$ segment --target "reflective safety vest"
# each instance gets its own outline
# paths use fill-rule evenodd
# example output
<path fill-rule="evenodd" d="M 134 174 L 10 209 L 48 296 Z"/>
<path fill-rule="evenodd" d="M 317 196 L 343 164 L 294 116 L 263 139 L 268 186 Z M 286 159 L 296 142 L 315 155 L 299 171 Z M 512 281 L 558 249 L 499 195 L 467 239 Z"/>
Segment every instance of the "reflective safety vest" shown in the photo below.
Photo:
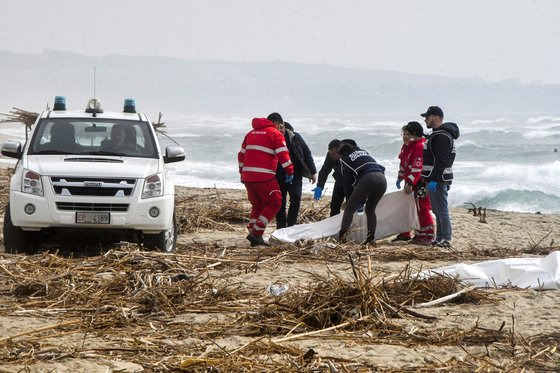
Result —
<path fill-rule="evenodd" d="M 423 151 L 423 163 L 421 175 L 426 180 L 431 181 L 446 182 L 451 184 L 453 177 L 453 171 L 452 166 L 455 158 L 456 152 L 454 141 L 452 135 L 445 130 L 436 130 L 431 133 L 424 144 Z M 434 141 L 437 142 L 437 147 L 433 147 Z"/>

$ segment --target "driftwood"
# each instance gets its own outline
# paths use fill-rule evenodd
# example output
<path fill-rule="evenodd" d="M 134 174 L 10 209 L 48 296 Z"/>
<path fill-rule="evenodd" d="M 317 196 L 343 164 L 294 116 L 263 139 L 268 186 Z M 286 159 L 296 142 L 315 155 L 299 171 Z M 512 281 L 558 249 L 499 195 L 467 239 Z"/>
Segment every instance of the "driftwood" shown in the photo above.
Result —
<path fill-rule="evenodd" d="M 34 124 L 39 115 L 38 113 L 28 111 L 14 107 L 13 106 L 13 110 L 8 113 L 9 114 L 0 113 L 0 117 L 1 116 L 5 117 L 0 119 L 0 123 L 24 123 L 29 130 L 33 124 Z"/>
<path fill-rule="evenodd" d="M 486 216 L 486 208 L 478 207 L 477 207 L 472 203 L 468 203 L 472 206 L 472 210 L 470 207 L 468 210 L 468 211 L 473 213 L 473 216 L 478 216 L 479 218 L 479 222 L 482 223 L 487 223 Z"/>
<path fill-rule="evenodd" d="M 163 132 L 162 128 L 166 127 L 164 122 L 161 121 L 162 117 L 163 116 L 161 112 L 159 112 L 158 117 L 158 121 L 156 122 L 152 122 L 152 125 L 156 131 L 158 131 Z"/>
<path fill-rule="evenodd" d="M 479 222 L 482 223 L 487 223 L 486 216 L 486 208 L 483 208 L 481 214 L 480 209 L 479 207 Z"/>
<path fill-rule="evenodd" d="M 462 294 L 475 289 L 477 287 L 473 285 L 473 286 L 468 287 L 461 290 L 452 294 L 436 299 L 432 301 L 419 304 L 415 305 L 414 308 L 424 308 L 433 306 L 441 304 L 447 302 L 456 298 Z"/>

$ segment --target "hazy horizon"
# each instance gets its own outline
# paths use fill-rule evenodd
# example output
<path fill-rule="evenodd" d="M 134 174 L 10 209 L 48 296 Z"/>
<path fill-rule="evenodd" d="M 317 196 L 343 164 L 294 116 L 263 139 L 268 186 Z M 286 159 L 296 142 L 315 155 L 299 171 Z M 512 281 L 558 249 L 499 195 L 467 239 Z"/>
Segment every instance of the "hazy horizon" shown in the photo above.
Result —
<path fill-rule="evenodd" d="M 557 115 L 560 104 L 560 85 L 523 84 L 517 80 L 491 82 L 476 78 L 457 78 L 405 73 L 383 70 L 339 67 L 333 65 L 307 64 L 292 62 L 235 62 L 201 61 L 162 57 L 139 57 L 120 55 L 98 56 L 86 56 L 73 52 L 46 50 L 40 54 L 0 52 L 0 112 L 5 112 L 8 107 L 16 106 L 36 111 L 41 109 L 56 95 L 66 95 L 70 108 L 81 108 L 93 93 L 93 69 L 96 69 L 96 90 L 98 97 L 109 106 L 119 109 L 125 97 L 136 98 L 142 111 L 154 112 L 163 111 L 168 114 L 239 114 L 261 116 L 274 111 L 314 115 L 331 114 L 354 115 L 416 113 L 435 103 L 450 113 L 481 114 L 495 113 L 512 114 L 528 113 Z"/>

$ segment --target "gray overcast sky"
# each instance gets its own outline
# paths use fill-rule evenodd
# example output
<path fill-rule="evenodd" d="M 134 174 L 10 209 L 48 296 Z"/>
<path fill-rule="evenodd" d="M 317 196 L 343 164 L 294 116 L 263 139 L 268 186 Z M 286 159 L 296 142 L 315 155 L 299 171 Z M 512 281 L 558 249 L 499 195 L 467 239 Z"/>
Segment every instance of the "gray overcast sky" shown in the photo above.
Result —
<path fill-rule="evenodd" d="M 519 79 L 525 82 L 560 83 L 559 55 L 560 51 L 560 0 L 391 0 L 213 0 L 1 0 L 0 23 L 0 50 L 19 52 L 40 53 L 42 49 L 49 48 L 89 55 L 115 54 L 176 57 L 190 59 L 306 62 L 449 76 L 478 77 L 488 80 Z"/>

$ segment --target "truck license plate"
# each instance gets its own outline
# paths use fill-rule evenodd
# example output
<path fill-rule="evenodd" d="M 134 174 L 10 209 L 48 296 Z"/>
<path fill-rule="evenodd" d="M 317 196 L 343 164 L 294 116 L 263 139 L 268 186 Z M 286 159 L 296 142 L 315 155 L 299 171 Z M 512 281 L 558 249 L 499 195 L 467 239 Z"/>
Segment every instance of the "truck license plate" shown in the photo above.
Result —
<path fill-rule="evenodd" d="M 110 224 L 110 212 L 76 212 L 76 223 L 85 224 Z"/>

